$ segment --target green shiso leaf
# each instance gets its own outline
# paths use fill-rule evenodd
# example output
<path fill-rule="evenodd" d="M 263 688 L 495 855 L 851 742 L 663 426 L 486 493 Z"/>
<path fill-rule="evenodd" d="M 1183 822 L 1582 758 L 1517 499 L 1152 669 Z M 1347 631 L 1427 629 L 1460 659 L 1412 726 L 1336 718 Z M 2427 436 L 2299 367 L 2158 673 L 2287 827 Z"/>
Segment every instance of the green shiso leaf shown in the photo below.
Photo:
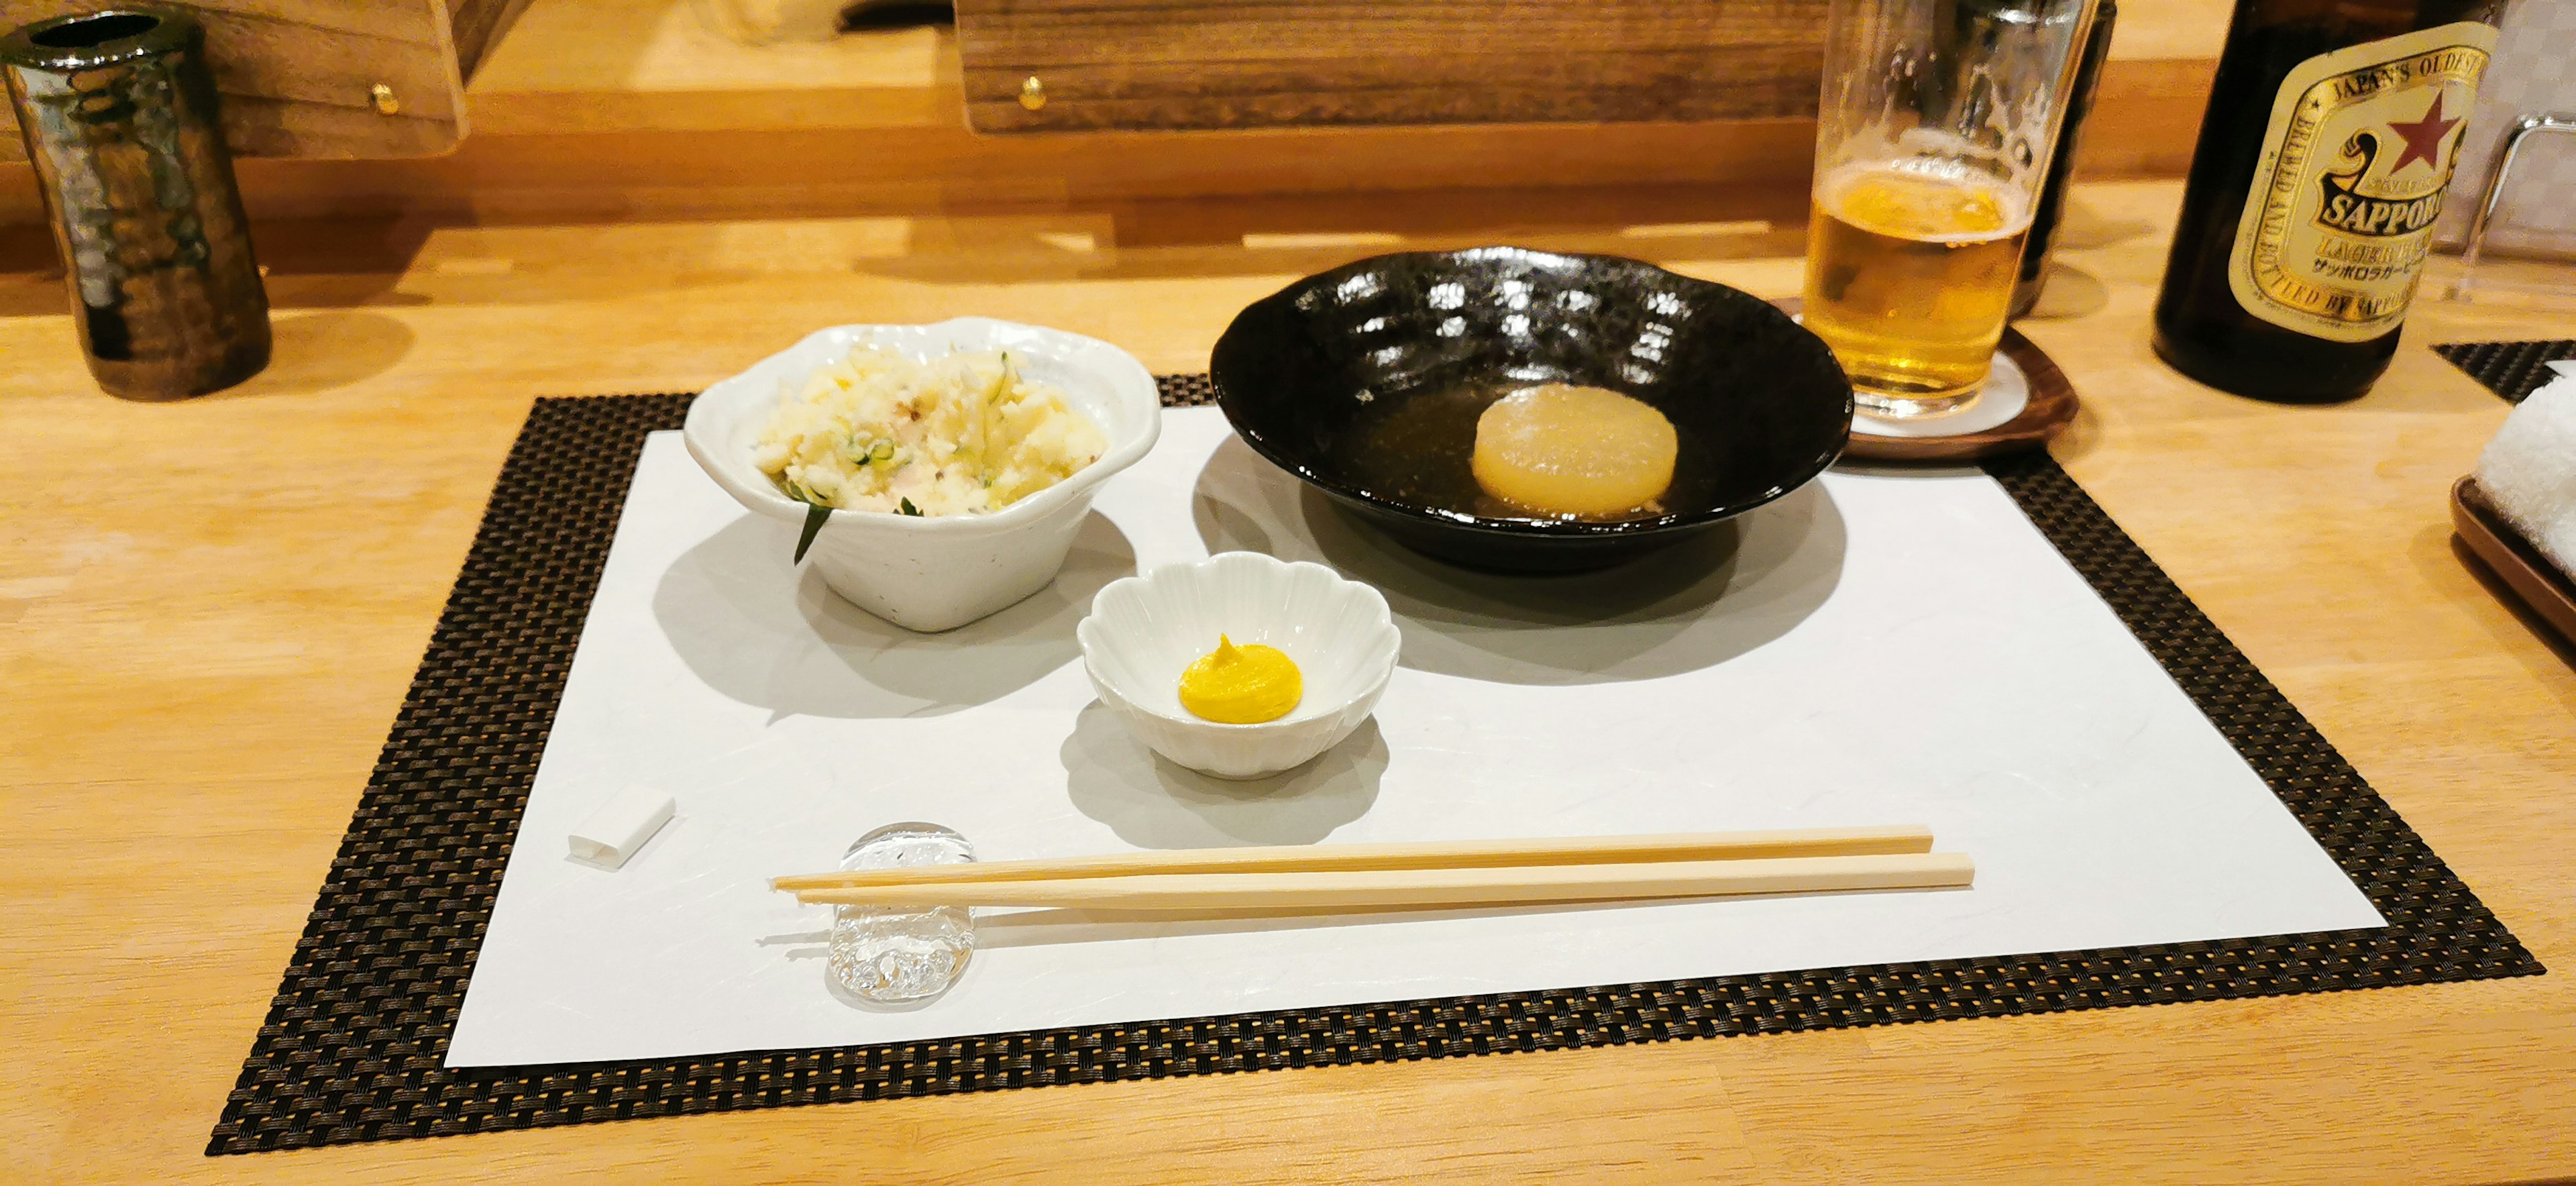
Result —
<path fill-rule="evenodd" d="M 898 513 L 908 516 L 921 517 L 924 513 L 913 504 L 906 497 L 899 500 Z"/>
<path fill-rule="evenodd" d="M 807 512 L 791 563 L 800 563 L 833 511 L 831 507 L 818 503 L 809 503 Z"/>

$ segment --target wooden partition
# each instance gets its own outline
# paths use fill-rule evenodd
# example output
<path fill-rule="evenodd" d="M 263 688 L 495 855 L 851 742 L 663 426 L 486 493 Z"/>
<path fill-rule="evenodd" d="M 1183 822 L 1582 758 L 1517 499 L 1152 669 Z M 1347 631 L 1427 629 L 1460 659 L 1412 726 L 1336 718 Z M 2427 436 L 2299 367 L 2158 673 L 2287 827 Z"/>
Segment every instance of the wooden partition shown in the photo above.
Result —
<path fill-rule="evenodd" d="M 381 159 L 436 155 L 452 150 L 466 132 L 463 84 L 527 0 L 456 0 L 452 10 L 447 0 L 214 0 L 177 6 L 196 12 L 207 30 L 207 56 L 220 93 L 226 137 L 236 156 L 311 159 Z M 0 0 L 0 30 L 68 13 L 114 7 L 105 0 Z M 24 146 L 10 112 L 0 104 L 0 161 L 24 161 Z"/>
<path fill-rule="evenodd" d="M 1755 191 L 1789 193 L 1788 214 L 1674 213 L 1673 220 L 1796 217 L 1812 147 L 1812 97 L 1781 98 L 1804 79 L 1777 79 L 1782 115 L 1619 119 L 1501 121 L 1500 99 L 1459 122 L 1330 122 L 1291 127 L 1157 128 L 998 134 L 976 130 L 970 107 L 964 37 L 939 24 L 872 29 L 829 42 L 740 45 L 708 27 L 686 0 L 533 0 L 488 51 L 471 53 L 463 5 L 451 23 L 473 131 L 448 155 L 412 160 L 249 159 L 239 172 L 254 219 L 400 216 L 441 224 L 809 217 L 1141 203 L 1161 211 L 1139 235 L 1217 234 L 1173 227 L 1192 202 L 1213 198 L 1258 204 L 1295 195 L 1603 187 L 1625 194 L 1703 193 L 1740 206 Z M 2231 0 L 2166 0 L 2124 11 L 2082 149 L 2080 170 L 2089 177 L 2178 175 L 2188 162 Z M 1693 70 L 1652 94 L 1613 80 L 1656 78 L 1641 56 L 1694 6 L 1676 5 L 1670 18 L 1609 0 L 1602 11 L 1626 11 L 1652 35 L 1566 34 L 1565 58 L 1603 85 L 1582 103 L 1744 104 L 1755 90 L 1724 92 Z M 1461 59 L 1438 81 L 1351 102 L 1344 115 L 1470 90 L 1479 72 Z M 42 222 L 28 167 L 0 160 L 0 227 Z M 1069 121 L 1087 113 L 1072 77 L 1042 66 L 1055 85 L 1041 111 Z M 1127 82 L 1102 63 L 1098 76 L 1140 95 L 1147 75 L 1179 86 L 1186 72 L 1139 58 Z M 1216 112 L 1243 80 L 1212 65 L 1198 112 Z M 1293 231 L 1366 228 L 1371 201 L 1353 199 L 1333 227 L 1315 226 L 1308 206 Z M 1554 32 L 1514 23 L 1524 45 L 1553 45 Z M 354 8 L 383 9 L 424 0 L 342 0 Z M 974 31 L 980 0 L 967 0 L 967 35 Z M 0 0 L 0 10 L 22 11 L 29 0 Z M 1638 59 L 1617 63 L 1622 46 L 1637 47 Z M 271 8 L 317 0 L 263 0 Z"/>
<path fill-rule="evenodd" d="M 1327 124 L 1691 121 L 1812 115 L 1815 109 L 1828 0 L 1146 0 L 956 0 L 968 116 L 978 131 L 1237 128 Z"/>

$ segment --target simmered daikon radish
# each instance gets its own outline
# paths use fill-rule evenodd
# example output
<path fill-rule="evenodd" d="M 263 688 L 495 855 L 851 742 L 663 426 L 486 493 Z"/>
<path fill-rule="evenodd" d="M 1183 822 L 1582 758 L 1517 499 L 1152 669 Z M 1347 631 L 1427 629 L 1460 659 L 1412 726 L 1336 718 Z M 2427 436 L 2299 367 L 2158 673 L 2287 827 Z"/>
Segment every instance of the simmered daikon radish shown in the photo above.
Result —
<path fill-rule="evenodd" d="M 1678 446 L 1675 428 L 1659 411 L 1641 401 L 1602 388 L 1549 383 L 1519 391 L 1491 404 L 1478 418 L 1472 461 L 1473 476 L 1487 493 L 1518 508 L 1541 515 L 1582 518 L 1611 517 L 1641 509 L 1662 495 L 1672 482 Z"/>

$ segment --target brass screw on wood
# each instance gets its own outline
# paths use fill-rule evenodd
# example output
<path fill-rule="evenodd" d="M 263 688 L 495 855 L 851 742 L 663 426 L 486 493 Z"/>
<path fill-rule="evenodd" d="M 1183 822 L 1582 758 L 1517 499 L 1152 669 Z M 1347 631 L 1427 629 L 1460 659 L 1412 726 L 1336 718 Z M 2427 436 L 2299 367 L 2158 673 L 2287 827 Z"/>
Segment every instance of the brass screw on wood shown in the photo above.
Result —
<path fill-rule="evenodd" d="M 1033 75 L 1025 79 L 1020 89 L 1019 102 L 1024 109 L 1034 112 L 1043 108 L 1048 100 L 1041 80 Z"/>
<path fill-rule="evenodd" d="M 374 108 L 381 114 L 389 116 L 397 114 L 400 110 L 400 103 L 393 89 L 387 84 L 379 82 L 371 87 L 370 94 Z"/>

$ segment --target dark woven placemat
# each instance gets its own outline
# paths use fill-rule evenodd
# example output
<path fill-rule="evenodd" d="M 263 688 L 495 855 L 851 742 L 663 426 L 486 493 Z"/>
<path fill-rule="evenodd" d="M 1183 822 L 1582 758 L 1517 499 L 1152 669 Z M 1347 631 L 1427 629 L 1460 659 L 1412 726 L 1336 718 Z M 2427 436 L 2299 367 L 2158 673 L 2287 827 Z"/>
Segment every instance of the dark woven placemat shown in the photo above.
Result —
<path fill-rule="evenodd" d="M 2510 402 L 2519 403 L 2555 375 L 2545 364 L 2557 360 L 2576 359 L 2576 339 L 2439 344 L 2431 348 L 2438 354 Z"/>
<path fill-rule="evenodd" d="M 1817 970 L 1275 1012 L 878 1045 L 619 1063 L 452 1069 L 441 1064 L 644 434 L 680 426 L 687 395 L 538 400 L 508 459 L 464 568 L 207 1152 L 215 1154 L 776 1106 L 1030 1086 L 1605 1045 L 2540 974 L 2541 966 L 2196 607 L 2043 452 L 1988 467 L 2389 920 L 2383 929 Z M 1168 403 L 1208 403 L 1205 376 L 1165 378 Z"/>

